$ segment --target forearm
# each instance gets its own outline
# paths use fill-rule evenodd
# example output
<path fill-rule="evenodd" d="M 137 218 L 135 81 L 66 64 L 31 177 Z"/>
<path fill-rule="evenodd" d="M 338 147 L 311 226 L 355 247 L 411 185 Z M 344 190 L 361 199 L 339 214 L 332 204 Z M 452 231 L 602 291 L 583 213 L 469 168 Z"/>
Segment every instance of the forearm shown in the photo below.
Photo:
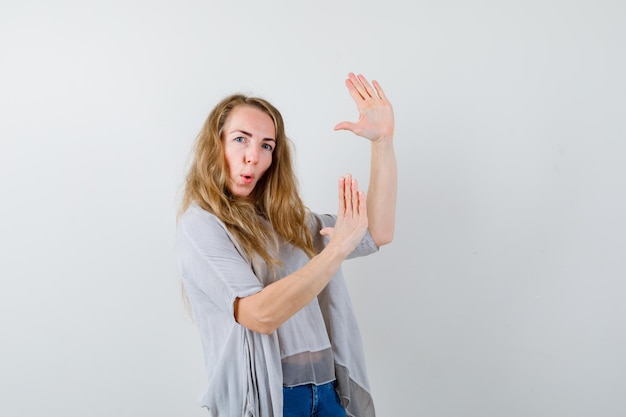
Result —
<path fill-rule="evenodd" d="M 253 295 L 235 300 L 235 319 L 242 325 L 252 330 L 260 333 L 269 334 L 276 330 L 279 326 L 313 300 L 324 288 L 337 271 L 349 252 L 331 242 L 318 255 L 313 258 L 303 267 L 297 271 L 267 286 L 261 291 Z"/>
<path fill-rule="evenodd" d="M 367 206 L 369 221 L 369 231 L 378 247 L 390 243 L 393 239 L 395 228 L 395 219 L 397 192 L 397 166 L 395 153 L 392 138 L 381 138 L 371 143 L 371 156 L 370 179 L 367 196 Z"/>

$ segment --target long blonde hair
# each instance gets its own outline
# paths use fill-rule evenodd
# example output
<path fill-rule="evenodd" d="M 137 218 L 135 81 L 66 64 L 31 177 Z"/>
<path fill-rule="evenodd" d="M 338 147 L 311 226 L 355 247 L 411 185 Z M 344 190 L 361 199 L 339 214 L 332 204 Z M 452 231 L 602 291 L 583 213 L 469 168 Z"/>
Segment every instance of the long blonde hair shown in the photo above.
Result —
<path fill-rule="evenodd" d="M 253 257 L 258 254 L 271 268 L 281 264 L 267 248 L 267 243 L 276 241 L 272 231 L 289 243 L 303 250 L 310 258 L 315 255 L 310 232 L 306 224 L 307 210 L 298 193 L 298 183 L 293 169 L 290 142 L 286 135 L 282 116 L 274 106 L 262 98 L 235 94 L 225 98 L 213 108 L 196 139 L 193 152 L 194 157 L 186 178 L 185 187 L 178 216 L 179 218 L 193 202 L 218 217 L 235 237 L 248 256 Z M 237 198 L 227 189 L 228 171 L 224 156 L 222 137 L 222 128 L 231 111 L 238 106 L 249 106 L 260 110 L 269 115 L 274 122 L 276 145 L 272 155 L 272 163 L 258 183 L 248 198 Z M 266 226 L 268 222 L 271 230 Z"/>

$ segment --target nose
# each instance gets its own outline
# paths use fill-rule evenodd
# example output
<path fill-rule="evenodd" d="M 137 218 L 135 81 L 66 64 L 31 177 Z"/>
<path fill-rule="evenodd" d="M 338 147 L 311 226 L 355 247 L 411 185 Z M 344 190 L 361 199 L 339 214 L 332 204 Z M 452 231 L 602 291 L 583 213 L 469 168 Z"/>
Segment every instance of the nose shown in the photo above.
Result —
<path fill-rule="evenodd" d="M 259 159 L 259 151 L 256 146 L 248 146 L 246 150 L 245 159 L 247 164 L 251 164 L 255 165 L 258 163 Z"/>

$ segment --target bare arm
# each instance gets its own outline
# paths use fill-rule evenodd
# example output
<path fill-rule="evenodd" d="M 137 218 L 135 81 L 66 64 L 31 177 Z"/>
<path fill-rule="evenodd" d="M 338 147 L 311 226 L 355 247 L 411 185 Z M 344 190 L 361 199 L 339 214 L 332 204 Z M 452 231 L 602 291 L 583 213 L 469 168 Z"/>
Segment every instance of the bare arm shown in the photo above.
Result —
<path fill-rule="evenodd" d="M 393 145 L 394 123 L 393 109 L 378 82 L 374 80 L 371 85 L 363 75 L 357 75 L 350 73 L 346 81 L 346 85 L 357 106 L 359 113 L 359 119 L 356 123 L 348 122 L 341 122 L 335 126 L 335 130 L 348 130 L 371 141 L 371 161 L 369 186 L 367 196 L 367 206 L 369 222 L 369 230 L 376 244 L 380 246 L 390 243 L 393 239 L 395 228 L 395 219 L 397 192 L 397 167 L 395 153 Z"/>
<path fill-rule="evenodd" d="M 257 294 L 235 300 L 235 318 L 238 323 L 254 331 L 266 334 L 272 333 L 284 322 L 313 300 L 325 287 L 347 257 L 356 247 L 365 235 L 368 225 L 367 207 L 364 193 L 358 190 L 358 183 L 349 175 L 339 180 L 339 209 L 335 228 L 323 228 L 319 233 L 330 237 L 330 241 L 326 247 L 303 267 L 297 271 L 267 286 Z"/>

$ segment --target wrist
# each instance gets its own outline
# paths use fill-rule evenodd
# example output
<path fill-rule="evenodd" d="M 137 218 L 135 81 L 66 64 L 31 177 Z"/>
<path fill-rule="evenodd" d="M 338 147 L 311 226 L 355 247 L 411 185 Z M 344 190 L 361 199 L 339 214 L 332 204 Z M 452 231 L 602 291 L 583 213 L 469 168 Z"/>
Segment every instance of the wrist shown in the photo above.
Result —
<path fill-rule="evenodd" d="M 347 256 L 352 252 L 348 244 L 343 244 L 337 239 L 333 239 L 326 245 L 322 252 L 327 256 L 329 260 L 340 263 L 347 258 Z"/>
<path fill-rule="evenodd" d="M 392 144 L 393 142 L 393 132 L 385 134 L 382 134 L 376 138 L 371 140 L 372 145 L 385 145 Z"/>

